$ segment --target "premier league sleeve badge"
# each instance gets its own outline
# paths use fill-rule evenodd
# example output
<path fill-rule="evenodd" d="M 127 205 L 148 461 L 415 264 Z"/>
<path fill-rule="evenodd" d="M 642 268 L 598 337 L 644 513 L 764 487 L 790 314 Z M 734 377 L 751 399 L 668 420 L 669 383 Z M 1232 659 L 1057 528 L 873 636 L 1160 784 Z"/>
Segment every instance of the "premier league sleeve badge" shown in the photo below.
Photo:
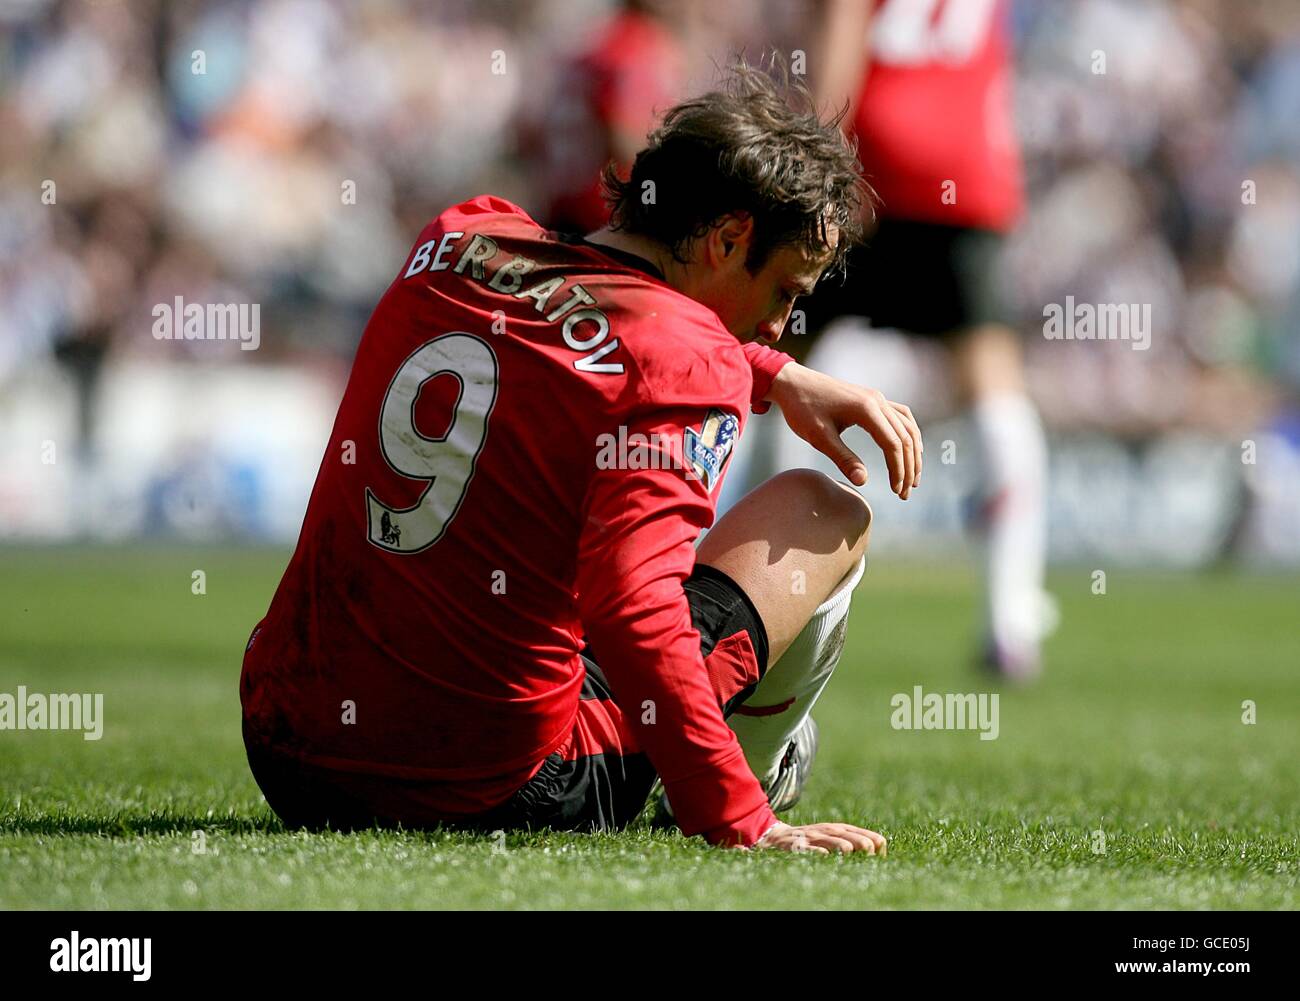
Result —
<path fill-rule="evenodd" d="M 699 429 L 689 426 L 684 429 L 684 456 L 687 473 L 703 481 L 708 491 L 712 492 L 716 486 L 739 431 L 739 421 L 735 415 L 718 409 L 711 409 Z"/>

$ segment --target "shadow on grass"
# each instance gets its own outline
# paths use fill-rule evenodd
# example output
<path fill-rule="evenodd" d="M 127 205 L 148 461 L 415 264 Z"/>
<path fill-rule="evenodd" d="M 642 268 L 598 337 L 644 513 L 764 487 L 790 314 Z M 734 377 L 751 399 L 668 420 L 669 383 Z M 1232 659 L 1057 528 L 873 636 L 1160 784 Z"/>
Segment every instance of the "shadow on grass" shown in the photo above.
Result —
<path fill-rule="evenodd" d="M 180 810 L 123 811 L 100 813 L 10 810 L 0 814 L 0 837 L 15 836 L 130 838 L 180 836 L 188 838 L 201 830 L 205 836 L 290 835 L 359 839 L 395 839 L 441 847 L 479 847 L 496 851 L 553 845 L 557 840 L 590 850 L 625 849 L 630 835 L 635 841 L 677 842 L 680 838 L 676 831 L 649 824 L 640 818 L 625 831 L 593 833 L 516 829 L 492 833 L 448 826 L 418 827 L 376 826 L 351 830 L 295 828 L 287 826 L 265 806 L 242 811 L 232 809 L 222 814 Z"/>
<path fill-rule="evenodd" d="M 109 837 L 131 837 L 147 835 L 191 834 L 197 830 L 210 834 L 218 832 L 230 834 L 289 833 L 289 829 L 268 809 L 252 815 L 151 811 L 144 813 L 126 811 L 108 814 L 11 812 L 0 816 L 0 835 L 95 835 Z"/>
<path fill-rule="evenodd" d="M 239 835 L 270 835 L 309 834 L 321 836 L 372 836 L 401 837 L 441 841 L 452 839 L 469 843 L 493 839 L 490 834 L 449 827 L 414 828 L 378 826 L 348 830 L 296 828 L 289 827 L 267 808 L 246 813 L 232 811 L 222 814 L 159 810 L 145 812 L 125 811 L 103 814 L 11 811 L 0 815 L 0 836 L 95 836 L 113 838 L 178 835 L 190 836 L 199 831 L 210 837 L 216 834 Z M 511 831 L 512 837 L 524 833 Z"/>

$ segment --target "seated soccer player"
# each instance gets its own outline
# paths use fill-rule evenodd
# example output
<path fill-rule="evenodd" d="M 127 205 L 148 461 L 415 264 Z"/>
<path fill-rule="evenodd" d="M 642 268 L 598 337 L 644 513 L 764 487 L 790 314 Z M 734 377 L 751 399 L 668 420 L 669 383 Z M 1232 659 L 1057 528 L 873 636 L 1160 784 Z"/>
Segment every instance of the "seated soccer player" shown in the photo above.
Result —
<path fill-rule="evenodd" d="M 786 473 L 757 488 L 714 526 L 714 498 L 748 414 L 777 403 L 790 427 L 836 460 L 848 480 L 864 485 L 867 470 L 838 436 L 850 424 L 864 427 L 885 452 L 893 491 L 906 499 L 921 473 L 921 437 L 907 407 L 797 365 L 761 342 L 778 340 L 797 296 L 807 294 L 856 239 L 865 188 L 857 161 L 834 121 L 820 121 L 806 94 L 741 66 L 718 91 L 672 108 L 624 182 L 609 174 L 612 225 L 586 237 L 546 232 L 516 205 L 485 195 L 446 210 L 425 228 L 367 325 L 291 561 L 267 614 L 249 638 L 240 687 L 250 768 L 272 808 L 288 825 L 345 829 L 370 826 L 607 830 L 625 827 L 643 810 L 657 778 L 678 827 L 715 844 L 803 850 L 884 852 L 883 836 L 846 823 L 782 824 L 775 815 L 799 798 L 818 743 L 810 712 L 840 657 L 851 593 L 863 573 L 871 514 L 857 490 L 806 470 Z"/>

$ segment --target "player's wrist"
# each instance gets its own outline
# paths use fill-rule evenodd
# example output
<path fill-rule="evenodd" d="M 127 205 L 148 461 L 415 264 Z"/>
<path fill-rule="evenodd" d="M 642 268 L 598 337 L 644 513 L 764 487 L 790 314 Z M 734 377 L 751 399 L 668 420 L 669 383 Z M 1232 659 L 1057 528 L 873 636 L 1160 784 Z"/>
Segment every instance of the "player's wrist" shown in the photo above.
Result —
<path fill-rule="evenodd" d="M 773 388 L 777 380 L 795 362 L 790 356 L 757 342 L 750 342 L 744 346 L 744 352 L 750 365 L 754 381 L 753 406 L 754 412 L 763 412 L 774 400 L 772 394 Z"/>
<path fill-rule="evenodd" d="M 796 390 L 803 374 L 809 371 L 806 367 L 790 358 L 773 375 L 765 400 L 776 404 L 780 407 L 783 398 L 788 400 Z"/>

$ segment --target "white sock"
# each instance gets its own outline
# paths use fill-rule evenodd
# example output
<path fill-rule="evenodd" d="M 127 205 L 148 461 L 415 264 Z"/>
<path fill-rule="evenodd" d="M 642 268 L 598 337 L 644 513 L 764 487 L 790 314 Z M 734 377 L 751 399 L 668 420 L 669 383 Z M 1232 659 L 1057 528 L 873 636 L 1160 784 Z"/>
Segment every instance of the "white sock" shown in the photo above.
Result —
<path fill-rule="evenodd" d="M 813 615 L 789 648 L 768 670 L 748 700 L 729 717 L 728 723 L 737 735 L 750 767 L 766 789 L 775 778 L 787 747 L 809 714 L 836 667 L 844 645 L 847 616 L 853 591 L 862 577 L 865 567 L 865 556 Z M 757 710 L 775 710 L 763 715 L 749 715 Z"/>
<path fill-rule="evenodd" d="M 1032 402 L 1021 393 L 998 395 L 977 403 L 971 414 L 982 457 L 982 496 L 984 511 L 980 521 L 985 533 L 985 626 L 988 637 L 1014 660 L 1037 665 L 1039 642 L 1046 630 L 1044 582 L 1046 555 L 1046 488 L 1047 452 L 1044 432 Z"/>

